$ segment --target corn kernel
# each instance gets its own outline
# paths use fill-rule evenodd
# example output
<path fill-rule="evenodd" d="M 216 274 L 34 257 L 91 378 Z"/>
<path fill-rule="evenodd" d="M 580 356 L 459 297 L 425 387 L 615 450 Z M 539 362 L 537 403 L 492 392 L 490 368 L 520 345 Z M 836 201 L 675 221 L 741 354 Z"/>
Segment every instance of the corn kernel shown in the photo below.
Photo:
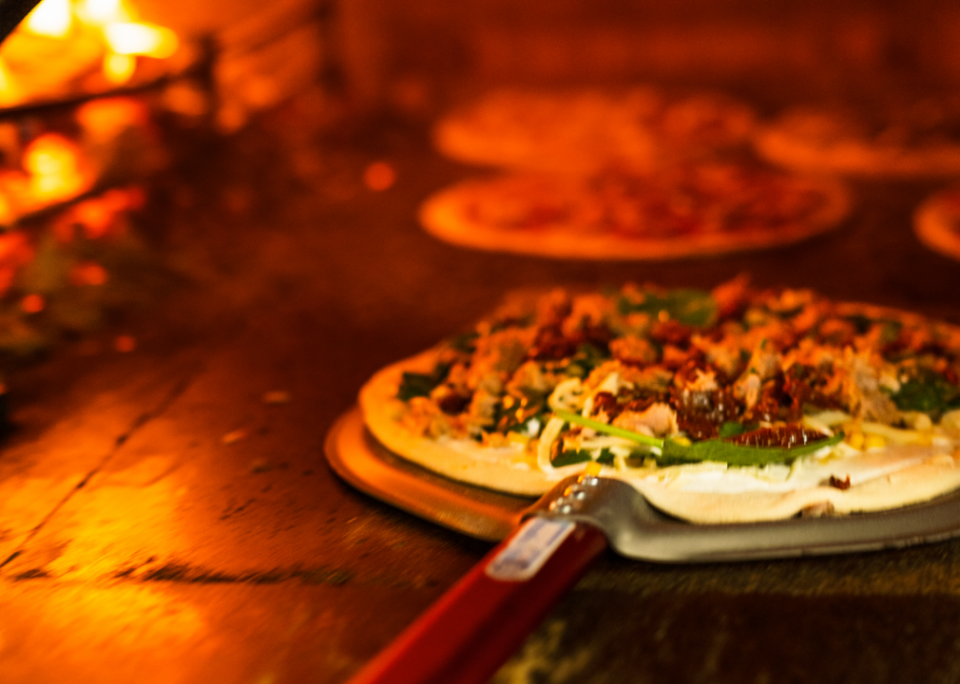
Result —
<path fill-rule="evenodd" d="M 864 448 L 864 443 L 865 439 L 863 433 L 859 431 L 853 431 L 847 434 L 846 440 L 849 445 L 856 449 L 861 450 Z"/>
<path fill-rule="evenodd" d="M 866 436 L 864 442 L 864 449 L 877 448 L 881 448 L 886 446 L 886 442 L 885 438 L 879 435 L 870 434 Z"/>
<path fill-rule="evenodd" d="M 855 433 L 861 432 L 861 422 L 858 420 L 854 420 L 843 423 L 840 427 L 847 435 Z"/>
<path fill-rule="evenodd" d="M 529 442 L 530 438 L 526 435 L 516 432 L 509 432 L 507 435 L 507 441 L 511 443 L 515 443 L 525 445 Z"/>
<path fill-rule="evenodd" d="M 509 443 L 508 438 L 498 433 L 484 433 L 483 438 L 483 445 L 493 448 L 498 448 L 507 446 Z"/>
<path fill-rule="evenodd" d="M 693 443 L 687 437 L 680 436 L 675 437 L 671 438 L 674 443 L 685 446 L 689 446 Z"/>

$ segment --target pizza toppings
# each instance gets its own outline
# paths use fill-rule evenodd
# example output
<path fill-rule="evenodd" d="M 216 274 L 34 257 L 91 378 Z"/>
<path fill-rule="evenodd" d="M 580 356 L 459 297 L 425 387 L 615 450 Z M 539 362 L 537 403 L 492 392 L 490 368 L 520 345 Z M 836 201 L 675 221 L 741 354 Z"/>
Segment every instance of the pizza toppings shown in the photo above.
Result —
<path fill-rule="evenodd" d="M 717 461 L 731 467 L 765 467 L 812 455 L 837 457 L 895 443 L 918 444 L 949 441 L 960 410 L 960 332 L 950 326 L 888 312 L 839 306 L 807 290 L 752 290 L 741 277 L 710 292 L 629 285 L 607 294 L 572 295 L 558 289 L 534 301 L 512 302 L 468 333 L 441 345 L 432 372 L 404 372 L 395 396 L 407 406 L 405 419 L 413 431 L 438 439 L 464 439 L 492 447 L 510 446 L 532 454 L 542 468 L 554 469 L 591 460 L 620 470 Z"/>
<path fill-rule="evenodd" d="M 788 463 L 799 457 L 837 443 L 844 437 L 842 433 L 831 436 L 799 426 L 766 427 L 725 440 L 713 440 L 691 443 L 683 439 L 656 439 L 640 432 L 602 423 L 565 410 L 556 410 L 555 415 L 566 422 L 587 427 L 597 432 L 623 438 L 643 445 L 657 447 L 653 457 L 659 464 L 693 463 L 705 461 L 714 461 L 743 466 L 764 465 L 771 463 Z M 563 465 L 570 461 L 569 451 L 562 450 Z M 558 459 L 553 457 L 553 466 L 558 467 Z M 582 460 L 588 460 L 589 453 L 584 453 Z M 664 410 L 669 410 L 661 404 L 654 404 Z M 608 447 L 611 458 L 613 454 Z"/>

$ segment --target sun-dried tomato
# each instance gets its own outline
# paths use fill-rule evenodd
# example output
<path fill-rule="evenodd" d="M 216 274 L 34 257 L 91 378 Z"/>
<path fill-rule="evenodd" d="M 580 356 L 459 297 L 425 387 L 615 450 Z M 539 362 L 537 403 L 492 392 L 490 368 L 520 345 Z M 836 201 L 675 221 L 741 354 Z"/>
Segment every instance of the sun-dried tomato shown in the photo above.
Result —
<path fill-rule="evenodd" d="M 596 347 L 605 353 L 609 353 L 609 343 L 615 336 L 608 326 L 601 324 L 583 326 L 577 333 L 575 337 L 578 343 L 589 343 Z"/>
<path fill-rule="evenodd" d="M 593 404 L 593 412 L 595 415 L 602 412 L 611 418 L 617 414 L 618 410 L 618 404 L 617 399 L 611 392 L 599 392 L 594 395 Z"/>
<path fill-rule="evenodd" d="M 851 485 L 851 481 L 849 473 L 844 480 L 842 480 L 833 475 L 831 475 L 828 482 L 829 486 L 842 490 L 850 489 Z"/>
<path fill-rule="evenodd" d="M 690 339 L 693 329 L 673 319 L 669 319 L 665 321 L 657 321 L 654 325 L 650 333 L 650 337 L 654 340 L 662 344 L 667 344 L 686 349 L 689 345 Z"/>
<path fill-rule="evenodd" d="M 792 364 L 784 374 L 782 392 L 790 398 L 790 415 L 795 416 L 801 414 L 805 406 L 811 406 L 821 409 L 842 408 L 842 403 L 838 397 L 826 394 L 823 390 L 829 382 L 830 378 L 828 373 L 814 367 L 797 364 Z"/>
<path fill-rule="evenodd" d="M 678 428 L 684 432 L 690 438 L 697 441 L 715 438 L 718 434 L 719 427 L 704 415 L 695 413 L 685 413 L 683 414 L 678 414 Z"/>
<path fill-rule="evenodd" d="M 677 413 L 678 427 L 694 439 L 705 439 L 715 437 L 722 423 L 738 420 L 743 410 L 743 405 L 733 394 L 730 389 L 721 387 L 714 390 L 693 390 L 674 387 L 671 392 L 670 402 Z"/>
<path fill-rule="evenodd" d="M 558 326 L 545 326 L 540 329 L 528 356 L 535 360 L 557 360 L 571 356 L 576 352 L 577 342 L 564 336 Z"/>
<path fill-rule="evenodd" d="M 761 428 L 732 437 L 728 441 L 737 444 L 760 447 L 773 447 L 788 448 L 798 446 L 825 439 L 828 437 L 821 432 L 798 424 L 785 425 Z"/>

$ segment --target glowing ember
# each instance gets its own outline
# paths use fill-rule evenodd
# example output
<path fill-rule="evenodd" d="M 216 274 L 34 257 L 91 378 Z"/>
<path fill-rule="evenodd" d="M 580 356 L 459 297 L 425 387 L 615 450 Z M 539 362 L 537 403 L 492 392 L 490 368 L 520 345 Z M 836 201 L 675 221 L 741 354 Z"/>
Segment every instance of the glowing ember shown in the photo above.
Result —
<path fill-rule="evenodd" d="M 396 174 L 392 167 L 385 162 L 380 161 L 369 164 L 364 173 L 364 183 L 371 189 L 377 191 L 385 190 L 392 186 L 396 179 Z"/>
<path fill-rule="evenodd" d="M 76 110 L 75 117 L 78 122 L 88 134 L 102 135 L 109 139 L 121 134 L 124 130 L 133 126 L 146 125 L 149 120 L 149 114 L 144 104 L 131 98 L 116 97 L 93 100 L 83 105 Z"/>
<path fill-rule="evenodd" d="M 118 86 L 128 82 L 134 75 L 136 68 L 136 61 L 135 57 L 129 55 L 113 54 L 107 54 L 104 59 L 103 72 L 108 82 Z"/>
<path fill-rule="evenodd" d="M 44 309 L 46 305 L 45 299 L 40 294 L 28 294 L 21 299 L 20 305 L 22 310 L 26 313 L 38 313 Z"/>
<path fill-rule="evenodd" d="M 34 253 L 27 240 L 26 236 L 21 233 L 2 233 L 0 237 L 0 294 L 4 293 L 12 286 L 17 270 L 33 258 Z"/>
<path fill-rule="evenodd" d="M 99 286 L 105 284 L 108 279 L 108 274 L 105 268 L 96 262 L 88 261 L 77 264 L 71 268 L 69 278 L 72 284 L 80 286 L 88 285 L 93 286 Z"/>
<path fill-rule="evenodd" d="M 116 351 L 123 353 L 127 353 L 135 350 L 137 343 L 135 337 L 128 335 L 118 335 L 114 341 L 114 347 Z"/>
<path fill-rule="evenodd" d="M 80 150 L 75 144 L 58 134 L 45 134 L 34 140 L 27 148 L 24 154 L 23 165 L 30 177 L 30 188 L 32 196 L 39 201 L 55 201 L 69 199 L 81 193 L 89 184 L 87 175 L 82 169 Z"/>

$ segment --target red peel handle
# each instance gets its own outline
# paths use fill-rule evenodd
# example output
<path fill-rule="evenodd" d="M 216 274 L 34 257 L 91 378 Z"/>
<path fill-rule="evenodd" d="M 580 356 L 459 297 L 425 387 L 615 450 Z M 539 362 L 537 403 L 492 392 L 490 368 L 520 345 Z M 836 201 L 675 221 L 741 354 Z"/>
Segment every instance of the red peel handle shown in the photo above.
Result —
<path fill-rule="evenodd" d="M 351 680 L 348 684 L 484 684 L 517 648 L 563 594 L 585 573 L 592 561 L 606 550 L 607 542 L 602 532 L 591 526 L 572 522 L 573 529 L 553 551 L 532 577 L 521 581 L 503 581 L 489 577 L 485 569 L 533 522 L 529 521 L 489 553 L 486 557 L 403 632 L 383 651 Z"/>

